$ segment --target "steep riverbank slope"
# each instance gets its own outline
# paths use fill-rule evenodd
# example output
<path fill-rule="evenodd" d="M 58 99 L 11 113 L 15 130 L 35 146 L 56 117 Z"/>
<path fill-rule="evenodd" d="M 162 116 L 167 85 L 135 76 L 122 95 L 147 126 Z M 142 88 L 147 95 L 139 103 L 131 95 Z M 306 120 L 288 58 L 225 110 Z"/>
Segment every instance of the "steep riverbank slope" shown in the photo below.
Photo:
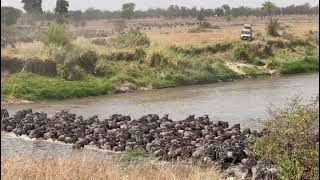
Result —
<path fill-rule="evenodd" d="M 46 47 L 43 53 L 49 55 L 44 57 L 43 61 L 53 61 L 56 65 L 56 76 L 45 76 L 45 64 L 37 67 L 37 63 L 29 63 L 33 60 L 21 59 L 28 63 L 24 68 L 13 70 L 20 73 L 6 74 L 6 70 L 2 65 L 1 101 L 7 101 L 9 97 L 16 99 L 32 100 L 57 99 L 62 99 L 101 95 L 111 93 L 131 92 L 138 89 L 149 89 L 171 87 L 183 85 L 208 83 L 248 78 L 264 75 L 271 76 L 285 74 L 292 74 L 319 71 L 318 33 L 310 32 L 303 38 L 299 37 L 285 36 L 276 38 L 264 37 L 258 37 L 252 42 L 233 41 L 198 47 L 189 45 L 181 46 L 173 45 L 169 46 L 156 43 L 151 44 L 142 32 L 133 31 L 107 40 L 92 40 L 79 38 L 73 42 L 72 48 L 64 48 Z M 10 65 L 10 57 L 1 57 L 7 58 Z"/>

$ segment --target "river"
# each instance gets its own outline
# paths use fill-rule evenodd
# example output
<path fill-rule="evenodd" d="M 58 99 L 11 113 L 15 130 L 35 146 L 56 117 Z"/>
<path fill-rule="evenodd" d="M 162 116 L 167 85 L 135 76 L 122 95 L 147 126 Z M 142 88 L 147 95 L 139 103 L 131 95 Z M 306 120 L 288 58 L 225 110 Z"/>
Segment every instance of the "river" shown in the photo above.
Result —
<path fill-rule="evenodd" d="M 12 104 L 7 107 L 10 114 L 22 109 L 31 108 L 35 111 L 42 111 L 51 115 L 57 111 L 64 109 L 85 117 L 97 115 L 101 118 L 107 117 L 115 113 L 126 115 L 136 118 L 146 114 L 155 113 L 159 115 L 169 114 L 169 117 L 174 120 L 180 120 L 185 118 L 192 113 L 197 116 L 208 115 L 213 121 L 222 120 L 227 121 L 231 124 L 240 123 L 243 128 L 250 128 L 257 129 L 261 128 L 260 121 L 268 118 L 267 108 L 273 105 L 278 106 L 283 106 L 291 98 L 295 96 L 300 96 L 304 98 L 309 98 L 315 95 L 319 92 L 319 74 L 307 74 L 303 75 L 295 75 L 272 78 L 267 77 L 263 78 L 201 85 L 196 85 L 147 91 L 137 91 L 132 93 L 76 99 L 59 101 L 46 101 L 38 103 L 26 104 Z M 18 138 L 6 133 L 1 133 L 1 154 L 14 153 L 37 153 L 45 155 L 66 154 L 74 152 L 70 146 L 58 143 L 46 142 L 38 140 L 26 140 L 26 138 Z"/>

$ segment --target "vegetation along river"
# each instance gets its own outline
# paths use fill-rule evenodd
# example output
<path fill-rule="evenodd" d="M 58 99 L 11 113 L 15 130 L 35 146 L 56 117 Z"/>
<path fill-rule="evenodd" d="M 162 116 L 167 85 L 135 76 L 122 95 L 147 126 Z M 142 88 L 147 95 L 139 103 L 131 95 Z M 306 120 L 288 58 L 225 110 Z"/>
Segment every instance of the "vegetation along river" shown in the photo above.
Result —
<path fill-rule="evenodd" d="M 185 118 L 191 114 L 195 114 L 196 116 L 209 115 L 210 119 L 215 121 L 220 120 L 228 121 L 230 123 L 240 123 L 243 128 L 248 128 L 257 129 L 261 128 L 259 121 L 268 118 L 267 108 L 273 105 L 280 106 L 286 103 L 288 99 L 297 96 L 305 98 L 309 98 L 315 95 L 319 92 L 319 74 L 306 74 L 302 75 L 295 75 L 272 78 L 265 78 L 201 85 L 196 85 L 148 91 L 139 91 L 132 93 L 122 94 L 58 101 L 47 101 L 28 104 L 12 104 L 8 106 L 9 113 L 11 114 L 19 110 L 31 108 L 35 111 L 42 111 L 52 115 L 57 111 L 65 109 L 77 114 L 86 117 L 96 115 L 103 118 L 111 115 L 117 113 L 125 115 L 129 115 L 133 118 L 137 118 L 150 113 L 160 115 L 169 114 L 169 118 L 176 120 L 180 120 Z M 36 153 L 42 155 L 59 155 L 71 153 L 77 150 L 72 150 L 71 146 L 58 143 L 46 142 L 38 140 L 27 140 L 27 138 L 17 138 L 10 134 L 1 132 L 1 154 L 14 153 Z"/>

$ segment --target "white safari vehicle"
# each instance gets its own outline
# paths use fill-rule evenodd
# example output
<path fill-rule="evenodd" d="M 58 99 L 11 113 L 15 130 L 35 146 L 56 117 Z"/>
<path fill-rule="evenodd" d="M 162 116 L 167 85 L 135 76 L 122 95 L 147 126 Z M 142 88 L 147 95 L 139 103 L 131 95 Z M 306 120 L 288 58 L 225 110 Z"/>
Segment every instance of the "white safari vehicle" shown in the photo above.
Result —
<path fill-rule="evenodd" d="M 241 33 L 240 38 L 241 40 L 245 40 L 249 41 L 253 40 L 252 29 L 252 25 L 250 24 L 244 24 L 244 28 Z"/>

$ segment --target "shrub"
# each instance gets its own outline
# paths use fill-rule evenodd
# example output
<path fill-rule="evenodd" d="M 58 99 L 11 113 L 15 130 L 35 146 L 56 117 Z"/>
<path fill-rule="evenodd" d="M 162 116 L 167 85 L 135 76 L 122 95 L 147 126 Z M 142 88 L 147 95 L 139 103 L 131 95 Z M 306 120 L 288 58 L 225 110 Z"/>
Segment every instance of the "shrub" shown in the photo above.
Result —
<path fill-rule="evenodd" d="M 104 55 L 103 54 L 103 58 L 111 61 L 130 61 L 134 60 L 134 52 L 130 51 L 115 51 L 108 54 Z"/>
<path fill-rule="evenodd" d="M 79 55 L 78 60 L 77 58 L 78 63 L 82 69 L 86 71 L 87 73 L 94 74 L 94 72 L 97 60 L 98 60 L 98 56 L 96 52 L 91 50 L 82 50 Z"/>
<path fill-rule="evenodd" d="M 115 62 L 108 61 L 101 59 L 96 63 L 95 72 L 95 74 L 99 76 L 105 76 L 109 78 L 113 76 L 118 73 L 119 73 L 119 68 L 115 68 L 114 64 Z"/>
<path fill-rule="evenodd" d="M 235 58 L 239 60 L 242 60 L 247 62 L 250 63 L 254 62 L 255 55 L 251 50 L 249 47 L 244 44 L 238 44 L 240 45 L 236 46 L 233 53 Z"/>
<path fill-rule="evenodd" d="M 59 46 L 55 44 L 49 44 L 47 48 L 47 52 L 49 56 L 52 60 L 58 64 L 63 63 L 65 60 L 68 53 L 69 51 L 70 53 L 70 48 L 66 48 L 62 46 Z"/>
<path fill-rule="evenodd" d="M 122 34 L 118 35 L 117 37 L 111 38 L 108 40 L 109 45 L 122 48 L 127 48 L 127 47 L 131 48 L 140 47 L 149 47 L 150 45 L 150 39 L 143 33 L 138 30 L 130 30 L 129 32 Z"/>
<path fill-rule="evenodd" d="M 315 135 L 316 131 L 319 131 L 319 94 L 315 101 L 310 102 L 306 104 L 303 104 L 301 99 L 297 98 L 293 99 L 289 104 L 287 108 L 279 109 L 271 109 L 270 114 L 272 118 L 269 120 L 264 122 L 264 124 L 271 132 L 261 138 L 257 139 L 253 147 L 254 152 L 257 156 L 268 160 L 272 162 L 276 165 L 280 179 L 289 179 L 293 180 L 308 179 L 319 179 L 319 139 Z"/>
<path fill-rule="evenodd" d="M 71 44 L 71 33 L 67 32 L 64 26 L 62 25 L 54 24 L 50 24 L 48 27 L 40 31 L 39 34 L 40 41 L 44 43 L 47 47 L 48 46 L 51 44 L 53 44 L 57 46 L 67 46 Z"/>
<path fill-rule="evenodd" d="M 169 61 L 167 57 L 160 52 L 154 52 L 150 54 L 148 58 L 149 64 L 152 67 L 165 66 L 167 65 Z"/>
<path fill-rule="evenodd" d="M 307 42 L 312 42 L 318 44 L 319 44 L 319 32 L 311 31 L 309 31 L 306 35 L 307 38 L 306 39 Z"/>
<path fill-rule="evenodd" d="M 136 48 L 134 52 L 133 58 L 135 58 L 133 59 L 139 62 L 139 63 L 143 63 L 146 57 L 146 53 L 143 48 Z"/>
<path fill-rule="evenodd" d="M 279 36 L 278 29 L 279 31 L 280 25 L 277 18 L 271 18 L 269 22 L 267 23 L 266 30 L 268 35 L 273 36 Z"/>
<path fill-rule="evenodd" d="M 233 44 L 228 42 L 220 42 L 216 44 L 211 46 L 207 46 L 206 50 L 209 52 L 213 53 L 224 52 L 225 52 L 233 48 Z"/>
<path fill-rule="evenodd" d="M 66 80 L 67 80 L 73 81 L 80 80 L 84 79 L 85 75 L 85 74 L 82 68 L 73 61 L 66 61 L 61 64 L 59 64 L 57 65 L 58 73 L 60 77 L 65 79 Z"/>
<path fill-rule="evenodd" d="M 276 38 L 269 38 L 265 40 L 268 45 L 278 48 L 290 48 L 291 46 L 291 41 L 287 40 L 288 39 Z"/>

